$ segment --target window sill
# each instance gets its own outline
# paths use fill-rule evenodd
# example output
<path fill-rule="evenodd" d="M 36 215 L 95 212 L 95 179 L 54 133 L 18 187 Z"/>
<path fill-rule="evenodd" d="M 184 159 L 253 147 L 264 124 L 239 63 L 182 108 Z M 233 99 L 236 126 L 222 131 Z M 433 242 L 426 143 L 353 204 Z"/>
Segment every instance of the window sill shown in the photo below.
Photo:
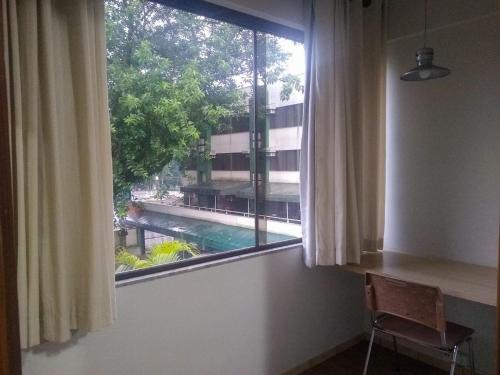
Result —
<path fill-rule="evenodd" d="M 209 260 L 192 265 L 181 266 L 167 270 L 161 271 L 154 268 L 147 269 L 148 273 L 143 275 L 121 279 L 117 279 L 115 286 L 118 288 L 133 284 L 151 281 L 156 279 L 163 278 L 194 271 L 202 269 L 214 267 L 255 257 L 269 255 L 278 252 L 294 249 L 301 246 L 301 239 L 298 239 L 296 243 L 286 244 L 281 245 L 277 243 L 275 247 L 268 248 L 264 250 L 248 252 L 232 256 L 228 256 L 221 259 Z"/>

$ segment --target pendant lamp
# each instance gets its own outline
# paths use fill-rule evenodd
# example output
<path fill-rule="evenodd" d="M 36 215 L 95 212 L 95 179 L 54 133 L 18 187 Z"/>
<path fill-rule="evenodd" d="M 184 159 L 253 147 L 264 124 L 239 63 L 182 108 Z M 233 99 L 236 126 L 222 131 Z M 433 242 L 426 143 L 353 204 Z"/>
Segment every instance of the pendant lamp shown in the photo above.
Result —
<path fill-rule="evenodd" d="M 433 49 L 429 47 L 426 47 L 427 35 L 427 18 L 428 0 L 425 0 L 424 33 L 424 47 L 416 50 L 416 57 L 417 67 L 414 68 L 402 74 L 400 78 L 404 81 L 421 81 L 443 77 L 449 75 L 451 71 L 447 68 L 438 66 L 432 64 L 434 53 Z"/>

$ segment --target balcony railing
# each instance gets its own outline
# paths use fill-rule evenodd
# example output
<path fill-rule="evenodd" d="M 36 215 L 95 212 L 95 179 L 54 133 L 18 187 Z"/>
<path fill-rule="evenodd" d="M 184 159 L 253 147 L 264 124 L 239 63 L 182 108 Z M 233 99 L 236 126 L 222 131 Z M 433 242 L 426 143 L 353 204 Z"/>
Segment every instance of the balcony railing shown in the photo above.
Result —
<path fill-rule="evenodd" d="M 235 215 L 246 217 L 255 217 L 255 214 L 253 213 L 239 211 L 235 211 L 224 209 L 206 207 L 193 205 L 179 204 L 178 207 L 188 208 L 203 211 Z M 295 219 L 288 217 L 284 217 L 263 215 L 259 215 L 259 219 L 273 220 L 288 223 L 297 224 L 301 225 L 301 219 Z"/>

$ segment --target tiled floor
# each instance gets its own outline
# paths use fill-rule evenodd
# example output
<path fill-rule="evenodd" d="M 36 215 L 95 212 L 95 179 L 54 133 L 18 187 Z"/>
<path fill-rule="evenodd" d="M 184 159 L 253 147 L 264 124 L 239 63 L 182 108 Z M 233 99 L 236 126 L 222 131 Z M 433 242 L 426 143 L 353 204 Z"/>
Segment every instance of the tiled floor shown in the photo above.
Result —
<path fill-rule="evenodd" d="M 319 365 L 303 373 L 302 375 L 361 375 L 363 370 L 364 362 L 368 346 L 367 342 L 362 342 L 345 351 L 340 353 Z M 368 375 L 387 375 L 398 374 L 395 370 L 395 353 L 378 345 L 374 345 L 369 366 Z M 439 369 L 430 366 L 400 354 L 399 359 L 401 371 L 399 373 L 401 375 L 445 375 L 446 373 Z"/>

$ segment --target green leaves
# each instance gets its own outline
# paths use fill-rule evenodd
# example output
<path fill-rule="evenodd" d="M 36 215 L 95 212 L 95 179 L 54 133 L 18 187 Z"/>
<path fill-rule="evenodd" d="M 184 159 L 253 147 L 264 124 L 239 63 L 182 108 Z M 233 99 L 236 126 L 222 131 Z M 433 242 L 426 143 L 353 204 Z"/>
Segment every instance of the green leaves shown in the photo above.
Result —
<path fill-rule="evenodd" d="M 176 254 L 186 252 L 192 256 L 196 256 L 200 254 L 196 247 L 185 242 L 177 241 L 172 241 L 170 242 L 164 242 L 157 244 L 152 247 L 150 252 L 150 256 L 154 256 Z"/>
<path fill-rule="evenodd" d="M 304 86 L 302 85 L 299 77 L 291 74 L 287 74 L 280 78 L 283 85 L 280 94 L 280 100 L 284 101 L 288 100 L 293 91 L 304 92 Z"/>
<path fill-rule="evenodd" d="M 116 271 L 121 272 L 136 269 L 146 268 L 168 263 L 174 262 L 191 257 L 200 255 L 198 249 L 193 245 L 179 241 L 167 241 L 153 246 L 147 254 L 145 259 L 142 259 L 124 249 L 119 250 L 115 257 Z"/>
<path fill-rule="evenodd" d="M 149 176 L 158 172 L 175 157 L 183 157 L 199 137 L 199 129 L 206 124 L 205 114 L 210 113 L 209 123 L 215 124 L 227 111 L 212 105 L 208 102 L 202 90 L 198 73 L 192 65 L 187 65 L 178 80 L 170 79 L 167 74 L 170 63 L 167 59 L 154 54 L 150 42 L 144 41 L 138 45 L 131 61 L 132 65 L 124 65 L 121 60 L 110 62 L 108 72 L 110 79 L 110 100 L 112 116 L 112 136 L 115 191 L 128 190 L 133 183 L 142 181 Z"/>

